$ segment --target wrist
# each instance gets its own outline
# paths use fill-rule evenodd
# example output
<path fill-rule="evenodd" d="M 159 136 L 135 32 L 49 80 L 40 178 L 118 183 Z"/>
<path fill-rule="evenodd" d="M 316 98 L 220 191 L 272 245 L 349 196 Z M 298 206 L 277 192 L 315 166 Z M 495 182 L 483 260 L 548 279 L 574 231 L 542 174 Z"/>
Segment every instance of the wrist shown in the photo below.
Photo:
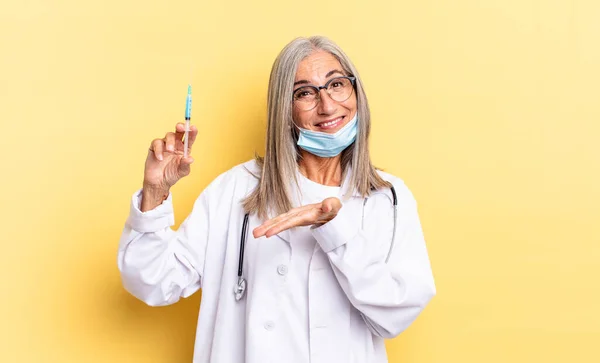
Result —
<path fill-rule="evenodd" d="M 168 198 L 169 194 L 169 189 L 159 186 L 151 185 L 144 183 L 142 191 L 142 198 L 141 202 L 140 209 L 143 212 L 154 209 L 161 204 Z"/>

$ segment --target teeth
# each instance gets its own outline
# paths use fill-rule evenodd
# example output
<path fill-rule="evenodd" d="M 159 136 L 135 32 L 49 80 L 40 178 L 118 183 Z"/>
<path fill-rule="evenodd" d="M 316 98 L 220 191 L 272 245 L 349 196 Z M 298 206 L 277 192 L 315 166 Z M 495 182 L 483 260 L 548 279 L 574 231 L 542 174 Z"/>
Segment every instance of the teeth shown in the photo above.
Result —
<path fill-rule="evenodd" d="M 338 122 L 339 121 L 339 117 L 338 119 L 328 122 L 324 123 L 321 124 L 322 127 L 327 127 L 332 125 Z"/>

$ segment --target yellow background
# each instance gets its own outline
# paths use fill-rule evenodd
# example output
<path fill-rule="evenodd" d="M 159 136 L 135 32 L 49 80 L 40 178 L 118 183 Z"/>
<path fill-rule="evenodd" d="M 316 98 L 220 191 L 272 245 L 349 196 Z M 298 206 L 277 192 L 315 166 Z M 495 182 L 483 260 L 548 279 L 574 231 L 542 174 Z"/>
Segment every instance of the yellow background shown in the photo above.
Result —
<path fill-rule="evenodd" d="M 177 224 L 187 215 L 196 196 L 215 176 L 263 151 L 267 84 L 270 67 L 281 48 L 296 36 L 322 34 L 333 38 L 351 56 L 363 78 L 373 113 L 372 156 L 377 166 L 403 178 L 416 195 L 439 293 L 411 329 L 388 343 L 390 362 L 450 362 L 599 362 L 600 324 L 600 146 L 600 2 L 595 0 L 281 1 L 13 1 L 0 3 L 1 239 L 0 362 L 191 362 L 200 294 L 167 308 L 149 308 L 123 291 L 116 265 L 117 242 L 127 215 L 130 195 L 141 185 L 144 159 L 151 139 L 161 137 L 183 118 L 186 87 L 191 78 L 194 88 L 193 122 L 200 128 L 192 174 L 174 188 Z"/>

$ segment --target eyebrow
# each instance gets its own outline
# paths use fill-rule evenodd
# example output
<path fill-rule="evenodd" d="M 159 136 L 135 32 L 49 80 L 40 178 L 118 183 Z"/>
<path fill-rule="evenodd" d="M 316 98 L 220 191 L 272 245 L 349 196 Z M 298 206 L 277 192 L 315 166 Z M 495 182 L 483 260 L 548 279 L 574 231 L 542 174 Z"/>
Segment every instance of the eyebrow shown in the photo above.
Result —
<path fill-rule="evenodd" d="M 336 73 L 338 73 L 342 75 L 344 75 L 344 73 L 340 70 L 335 69 L 330 71 L 326 74 L 325 78 L 327 78 L 331 76 Z M 294 83 L 294 88 L 296 85 L 303 84 L 307 84 L 311 83 L 307 80 L 299 80 Z"/>

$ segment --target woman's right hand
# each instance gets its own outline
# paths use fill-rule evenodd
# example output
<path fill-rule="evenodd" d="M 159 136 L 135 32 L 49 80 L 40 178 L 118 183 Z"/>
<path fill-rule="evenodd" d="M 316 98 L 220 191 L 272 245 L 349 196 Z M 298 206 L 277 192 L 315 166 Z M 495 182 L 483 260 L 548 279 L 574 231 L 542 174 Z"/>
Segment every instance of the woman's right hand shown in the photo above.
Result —
<path fill-rule="evenodd" d="M 181 123 L 176 124 L 175 132 L 168 132 L 164 138 L 153 140 L 149 149 L 145 165 L 143 188 L 142 211 L 152 209 L 161 203 L 168 195 L 170 188 L 182 178 L 186 176 L 190 173 L 190 165 L 193 161 L 191 154 L 192 147 L 197 135 L 198 131 L 196 127 L 192 125 L 189 130 L 188 151 L 188 156 L 184 158 L 184 144 L 183 139 L 185 132 L 185 125 Z"/>

